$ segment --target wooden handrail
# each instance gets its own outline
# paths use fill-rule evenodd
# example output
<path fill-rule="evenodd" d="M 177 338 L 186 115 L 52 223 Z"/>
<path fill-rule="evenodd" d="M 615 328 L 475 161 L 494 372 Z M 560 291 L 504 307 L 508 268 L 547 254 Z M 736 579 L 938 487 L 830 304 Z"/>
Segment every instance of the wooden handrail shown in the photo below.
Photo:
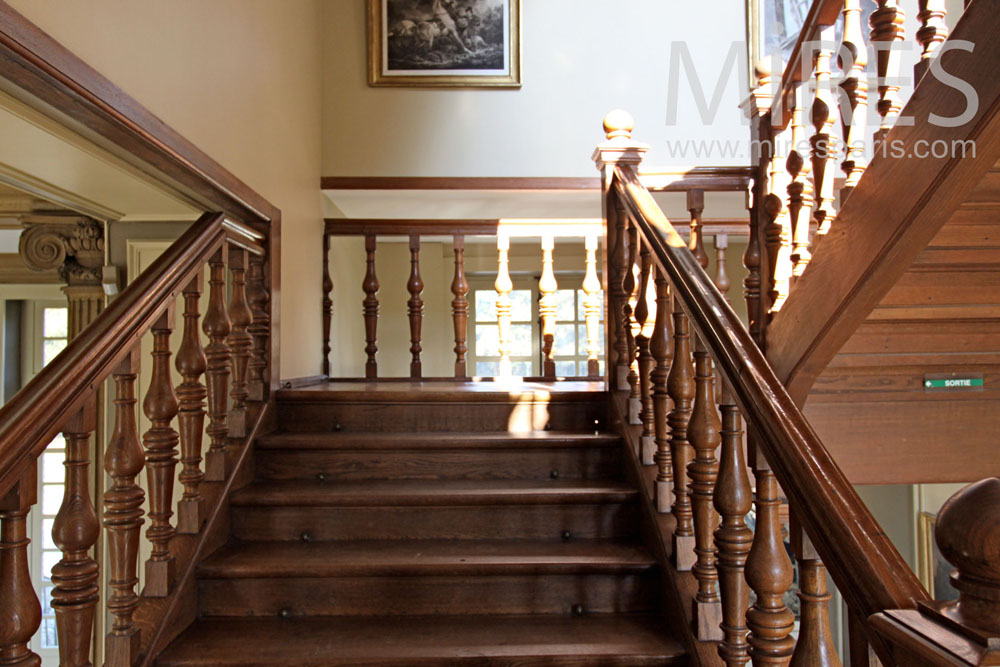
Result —
<path fill-rule="evenodd" d="M 169 299 L 179 294 L 212 252 L 232 232 L 223 227 L 224 215 L 220 213 L 206 213 L 181 236 L 54 359 L 0 409 L 0 498 L 8 491 L 41 454 L 52 439 L 124 357 L 167 307 Z"/>
<path fill-rule="evenodd" d="M 714 358 L 750 424 L 765 455 L 814 544 L 852 610 L 866 618 L 887 609 L 912 608 L 929 597 L 792 400 L 743 325 L 644 186 L 631 165 L 616 165 L 612 187 L 652 248 L 655 262 L 665 271 L 702 339 Z"/>
<path fill-rule="evenodd" d="M 477 236 L 495 236 L 501 223 L 501 219 L 454 219 L 442 220 L 359 218 L 326 218 L 325 223 L 325 234 L 331 236 L 362 236 L 371 234 L 381 237 L 407 237 L 414 234 L 425 236 L 449 236 L 454 235 Z M 737 236 L 749 234 L 749 222 L 744 218 L 702 218 L 701 223 L 707 236 L 722 234 Z M 600 217 L 581 221 L 598 225 L 602 224 Z M 681 231 L 688 230 L 691 225 L 687 222 L 674 227 Z"/>
<path fill-rule="evenodd" d="M 650 192 L 680 192 L 698 189 L 697 190 L 721 192 L 726 191 L 747 191 L 753 180 L 753 169 L 745 166 L 700 166 L 696 167 L 658 167 L 640 168 L 638 174 L 641 181 Z"/>

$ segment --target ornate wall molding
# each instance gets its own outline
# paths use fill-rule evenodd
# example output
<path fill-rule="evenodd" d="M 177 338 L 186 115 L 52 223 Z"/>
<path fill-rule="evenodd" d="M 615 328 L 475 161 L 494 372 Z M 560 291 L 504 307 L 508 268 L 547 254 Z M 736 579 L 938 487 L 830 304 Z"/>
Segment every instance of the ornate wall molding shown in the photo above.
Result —
<path fill-rule="evenodd" d="M 59 276 L 68 286 L 101 286 L 101 269 L 104 263 L 104 236 L 102 223 L 86 216 L 74 215 L 31 215 L 22 218 L 23 228 L 19 242 L 19 252 L 27 267 L 35 271 L 57 270 Z"/>

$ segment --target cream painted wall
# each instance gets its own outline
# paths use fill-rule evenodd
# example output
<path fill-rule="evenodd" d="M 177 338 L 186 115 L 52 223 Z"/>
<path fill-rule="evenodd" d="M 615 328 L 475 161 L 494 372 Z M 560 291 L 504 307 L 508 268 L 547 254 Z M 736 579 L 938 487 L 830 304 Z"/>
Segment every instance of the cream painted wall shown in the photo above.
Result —
<path fill-rule="evenodd" d="M 737 64 L 729 77 L 713 125 L 703 124 L 692 101 L 688 79 L 678 76 L 678 118 L 675 126 L 666 124 L 672 42 L 684 42 L 689 49 L 709 100 L 733 41 L 743 54 L 745 26 L 743 4 L 732 0 L 704 0 L 695 4 L 657 0 L 521 0 L 523 86 L 513 90 L 445 90 L 401 88 L 372 88 L 367 85 L 365 3 L 361 0 L 325 0 L 323 4 L 324 64 L 323 174 L 386 176 L 596 176 L 590 155 L 602 137 L 601 122 L 605 112 L 617 107 L 628 109 L 637 118 L 636 138 L 652 145 L 649 161 L 653 164 L 718 164 L 746 162 L 717 155 L 703 158 L 671 156 L 666 149 L 668 140 L 733 139 L 743 145 L 750 139 L 738 109 L 746 70 Z"/>
<path fill-rule="evenodd" d="M 321 276 L 319 242 L 322 226 L 319 197 L 321 93 L 320 0 L 172 0 L 168 2 L 136 2 L 132 0 L 11 0 L 11 5 L 277 206 L 283 214 L 282 243 L 283 286 L 281 304 L 283 331 L 296 342 L 281 346 L 281 377 L 309 375 L 318 373 L 320 329 L 319 296 Z"/>

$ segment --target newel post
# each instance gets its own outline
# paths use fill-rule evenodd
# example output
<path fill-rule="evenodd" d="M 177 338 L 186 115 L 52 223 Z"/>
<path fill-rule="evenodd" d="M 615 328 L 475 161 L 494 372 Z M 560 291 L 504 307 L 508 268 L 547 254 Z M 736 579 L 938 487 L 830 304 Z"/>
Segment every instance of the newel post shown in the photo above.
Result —
<path fill-rule="evenodd" d="M 615 167 L 619 165 L 629 165 L 637 169 L 649 147 L 632 139 L 631 134 L 635 122 L 630 114 L 622 110 L 613 110 L 605 116 L 603 126 L 607 140 L 598 145 L 592 157 L 601 174 L 602 200 L 602 216 L 605 222 L 605 252 L 604 265 L 610 269 L 603 272 L 604 290 L 607 297 L 606 335 L 607 349 L 615 353 L 607 355 L 606 376 L 609 386 L 618 390 L 629 390 L 628 375 L 630 363 L 625 337 L 626 323 L 622 308 L 628 296 L 622 283 L 626 268 L 621 257 L 628 255 L 624 251 L 626 221 L 615 201 L 616 195 L 611 191 Z"/>

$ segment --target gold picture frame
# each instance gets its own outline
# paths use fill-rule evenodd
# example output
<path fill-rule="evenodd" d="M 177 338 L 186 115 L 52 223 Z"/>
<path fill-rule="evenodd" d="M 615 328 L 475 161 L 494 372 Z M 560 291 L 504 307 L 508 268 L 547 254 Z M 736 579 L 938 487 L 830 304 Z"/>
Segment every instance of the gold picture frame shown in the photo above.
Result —
<path fill-rule="evenodd" d="M 493 88 L 519 88 L 521 83 L 520 20 L 519 0 L 367 0 L 369 86 Z"/>
<path fill-rule="evenodd" d="M 921 583 L 930 595 L 932 599 L 948 601 L 956 599 L 958 592 L 950 583 L 950 574 L 953 568 L 948 562 L 944 560 L 937 547 L 934 536 L 936 524 L 936 514 L 924 511 L 918 514 L 917 532 L 918 560 L 917 566 L 918 574 Z"/>

